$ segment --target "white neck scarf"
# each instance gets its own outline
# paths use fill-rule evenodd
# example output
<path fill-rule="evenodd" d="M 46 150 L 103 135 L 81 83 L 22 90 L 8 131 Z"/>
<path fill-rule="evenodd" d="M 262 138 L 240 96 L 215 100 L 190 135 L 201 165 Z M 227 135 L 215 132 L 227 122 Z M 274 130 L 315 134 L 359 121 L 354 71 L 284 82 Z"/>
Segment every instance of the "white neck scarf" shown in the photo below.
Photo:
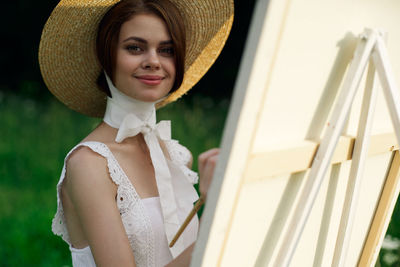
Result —
<path fill-rule="evenodd" d="M 182 208 L 182 204 L 176 202 L 182 202 L 182 198 L 187 199 L 188 194 L 193 194 L 193 186 L 187 182 L 177 170 L 168 163 L 163 151 L 160 146 L 159 140 L 167 141 L 171 139 L 170 121 L 162 121 L 156 125 L 156 119 L 155 102 L 143 102 L 130 97 L 119 91 L 113 84 L 110 78 L 106 75 L 107 82 L 111 92 L 112 98 L 107 98 L 107 106 L 104 118 L 104 122 L 114 128 L 119 129 L 115 141 L 119 143 L 126 138 L 142 133 L 150 152 L 150 156 L 154 167 L 155 174 L 164 221 L 165 230 L 169 244 L 181 225 L 182 220 L 178 214 L 178 208 Z M 170 250 L 174 258 L 184 250 L 187 244 L 178 241 Z M 184 210 L 190 209 L 192 203 L 185 204 Z M 190 199 L 196 199 L 197 193 L 194 191 L 195 196 L 190 196 Z"/>

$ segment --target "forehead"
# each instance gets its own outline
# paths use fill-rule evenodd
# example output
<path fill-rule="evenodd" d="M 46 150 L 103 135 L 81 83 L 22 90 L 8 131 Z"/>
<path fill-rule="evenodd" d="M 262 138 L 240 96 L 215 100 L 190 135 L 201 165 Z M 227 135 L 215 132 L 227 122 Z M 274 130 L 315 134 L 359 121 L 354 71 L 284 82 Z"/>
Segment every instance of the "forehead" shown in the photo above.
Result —
<path fill-rule="evenodd" d="M 119 38 L 121 42 L 128 38 L 133 37 L 139 37 L 146 40 L 151 41 L 166 41 L 171 39 L 168 29 L 165 22 L 159 17 L 153 14 L 137 14 L 127 21 L 121 25 Z"/>

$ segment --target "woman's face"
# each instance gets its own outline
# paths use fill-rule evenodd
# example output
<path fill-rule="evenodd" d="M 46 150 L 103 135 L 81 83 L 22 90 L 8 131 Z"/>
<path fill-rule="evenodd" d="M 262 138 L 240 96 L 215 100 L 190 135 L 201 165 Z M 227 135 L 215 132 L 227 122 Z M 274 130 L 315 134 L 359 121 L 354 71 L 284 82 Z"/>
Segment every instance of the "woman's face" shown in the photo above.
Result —
<path fill-rule="evenodd" d="M 169 32 L 164 21 L 154 14 L 139 14 L 134 16 L 129 20 L 122 24 L 119 37 L 116 56 L 116 66 L 114 76 L 114 85 L 123 93 L 138 100 L 149 102 L 153 102 L 160 99 L 169 93 L 174 83 L 176 70 L 175 65 L 173 46 Z"/>

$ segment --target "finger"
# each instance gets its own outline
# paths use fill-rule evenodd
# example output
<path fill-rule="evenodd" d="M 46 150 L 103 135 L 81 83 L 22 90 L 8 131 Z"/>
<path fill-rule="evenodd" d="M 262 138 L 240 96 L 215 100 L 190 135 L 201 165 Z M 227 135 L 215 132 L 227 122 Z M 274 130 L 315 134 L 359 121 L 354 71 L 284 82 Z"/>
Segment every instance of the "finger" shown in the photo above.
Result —
<path fill-rule="evenodd" d="M 218 148 L 214 148 L 209 150 L 208 150 L 202 153 L 198 156 L 199 170 L 203 168 L 208 158 L 214 155 L 219 154 L 220 149 Z"/>
<path fill-rule="evenodd" d="M 216 161 L 216 160 L 219 155 L 219 150 L 217 149 L 218 150 L 209 151 L 203 155 L 199 162 L 199 168 L 200 176 L 202 176 L 205 172 L 205 168 L 209 163 L 211 160 L 211 164 L 216 164 Z M 214 160 L 215 162 L 213 162 Z"/>
<path fill-rule="evenodd" d="M 219 153 L 219 149 L 217 148 L 213 148 L 215 149 L 211 149 L 200 154 L 198 158 L 199 164 L 200 165 L 204 165 L 204 164 L 209 157 Z"/>
<path fill-rule="evenodd" d="M 213 177 L 218 158 L 218 155 L 214 155 L 214 156 L 208 158 L 207 162 L 202 171 L 200 179 L 200 187 L 201 191 L 200 191 L 202 195 L 206 196 L 207 193 Z"/>

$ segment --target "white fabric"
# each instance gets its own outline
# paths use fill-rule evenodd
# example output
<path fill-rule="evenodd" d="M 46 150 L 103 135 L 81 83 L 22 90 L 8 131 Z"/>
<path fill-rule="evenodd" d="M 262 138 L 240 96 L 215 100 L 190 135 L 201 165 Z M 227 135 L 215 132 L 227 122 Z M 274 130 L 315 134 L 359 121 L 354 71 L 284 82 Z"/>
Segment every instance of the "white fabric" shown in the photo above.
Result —
<path fill-rule="evenodd" d="M 164 229 L 163 218 L 160 201 L 160 197 L 154 197 L 142 199 L 142 203 L 143 203 L 150 219 L 152 225 L 154 236 L 154 240 L 156 240 L 155 245 L 155 266 L 164 266 L 172 260 L 172 256 L 168 246 L 168 242 L 165 233 Z"/>
<path fill-rule="evenodd" d="M 154 167 L 156 181 L 160 198 L 161 207 L 164 220 L 165 233 L 166 233 L 168 242 L 171 242 L 183 222 L 184 218 L 179 218 L 178 209 L 186 210 L 189 214 L 193 204 L 198 198 L 197 193 L 184 173 L 171 162 L 167 164 L 167 159 L 160 145 L 160 141 L 167 141 L 171 140 L 170 121 L 162 121 L 156 125 L 155 102 L 143 102 L 132 98 L 119 91 L 113 84 L 109 77 L 106 75 L 107 82 L 111 92 L 112 98 L 108 97 L 106 110 L 104 120 L 110 126 L 119 129 L 115 141 L 119 143 L 126 138 L 142 133 L 150 152 L 150 156 Z M 184 240 L 178 240 L 170 250 L 174 258 L 180 254 L 186 248 Z"/>
<path fill-rule="evenodd" d="M 106 159 L 111 180 L 118 186 L 117 193 L 117 205 L 120 212 L 122 221 L 134 254 L 135 260 L 137 267 L 162 267 L 166 258 L 162 255 L 171 255 L 167 245 L 159 245 L 163 242 L 160 237 L 163 231 L 165 240 L 166 238 L 163 225 L 160 225 L 160 217 L 157 218 L 157 212 L 160 216 L 161 212 L 153 210 L 154 203 L 146 203 L 148 199 L 140 199 L 134 187 L 107 146 L 99 142 L 86 142 L 78 145 L 71 150 L 66 156 L 60 179 L 57 187 L 58 191 L 57 196 L 58 208 L 52 224 L 52 229 L 55 234 L 61 236 L 63 240 L 69 244 L 74 267 L 94 267 L 95 265 L 91 251 L 89 247 L 78 249 L 72 247 L 66 226 L 60 194 L 61 186 L 65 176 L 66 166 L 69 156 L 79 147 L 86 146 Z M 172 140 L 165 143 L 174 166 L 181 164 L 187 164 L 191 157 L 189 150 Z M 180 238 L 184 241 L 185 247 L 189 246 L 197 238 L 198 222 L 197 216 L 191 222 Z M 179 210 L 178 214 L 179 218 L 185 218 L 187 211 Z"/>
<path fill-rule="evenodd" d="M 96 267 L 96 265 L 92 254 L 89 246 L 82 249 L 76 249 L 70 246 L 72 261 L 74 267 Z"/>

